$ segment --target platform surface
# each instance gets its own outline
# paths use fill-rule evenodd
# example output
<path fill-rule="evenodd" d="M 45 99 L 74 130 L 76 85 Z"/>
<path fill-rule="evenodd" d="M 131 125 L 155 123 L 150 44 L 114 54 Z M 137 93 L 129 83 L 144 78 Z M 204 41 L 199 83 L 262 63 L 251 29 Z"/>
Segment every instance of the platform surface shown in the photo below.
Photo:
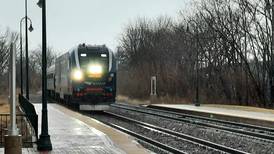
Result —
<path fill-rule="evenodd" d="M 217 114 L 230 116 L 237 117 L 253 119 L 268 121 L 274 122 L 274 110 L 269 109 L 265 109 L 253 107 L 249 107 L 232 105 L 223 105 L 207 104 L 203 104 L 200 106 L 191 105 L 185 104 L 153 104 L 153 106 L 157 106 L 185 110 L 191 111 L 204 112 L 213 114 Z"/>
<path fill-rule="evenodd" d="M 51 139 L 53 150 L 48 153 L 55 154 L 118 154 L 123 154 L 127 153 L 132 154 L 145 154 L 149 152 L 142 147 L 131 137 L 126 134 L 122 133 L 104 125 L 101 123 L 91 118 L 70 110 L 62 106 L 55 104 L 48 104 L 48 122 L 49 132 Z M 42 104 L 34 104 L 39 118 L 39 133 L 40 135 L 41 117 L 41 112 Z M 22 150 L 23 154 L 39 153 L 36 149 L 36 147 L 32 148 L 23 148 Z M 4 153 L 4 148 L 0 148 L 0 153 Z M 106 132 L 111 134 L 107 134 L 97 129 L 102 129 Z"/>
<path fill-rule="evenodd" d="M 48 104 L 49 129 L 49 133 L 51 136 L 51 140 L 53 145 L 53 149 L 52 153 L 78 153 L 101 154 L 120 154 L 125 153 L 120 149 L 110 140 L 108 136 L 94 128 L 87 125 L 81 121 L 68 115 L 54 107 L 54 104 Z M 41 104 L 35 104 L 36 111 L 38 112 L 39 122 L 41 121 Z M 40 128 L 39 133 L 40 135 Z"/>
<path fill-rule="evenodd" d="M 148 154 L 151 152 L 146 149 L 145 149 L 132 137 L 124 133 L 114 129 L 94 119 L 74 111 L 68 109 L 60 105 L 56 104 L 51 104 L 52 106 L 53 107 L 59 111 L 69 116 L 79 120 L 89 126 L 95 129 L 100 131 L 105 134 L 121 149 L 126 153 L 129 154 Z"/>

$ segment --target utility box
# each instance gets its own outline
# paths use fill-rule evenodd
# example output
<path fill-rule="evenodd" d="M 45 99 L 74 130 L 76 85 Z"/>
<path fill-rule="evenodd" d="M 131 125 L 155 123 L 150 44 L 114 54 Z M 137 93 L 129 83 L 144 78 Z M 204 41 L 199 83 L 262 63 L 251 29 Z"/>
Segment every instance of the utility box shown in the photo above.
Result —
<path fill-rule="evenodd" d="M 150 92 L 150 102 L 152 103 L 156 103 L 157 95 L 157 80 L 156 76 L 152 76 L 151 78 L 151 82 L 150 89 L 151 89 Z"/>

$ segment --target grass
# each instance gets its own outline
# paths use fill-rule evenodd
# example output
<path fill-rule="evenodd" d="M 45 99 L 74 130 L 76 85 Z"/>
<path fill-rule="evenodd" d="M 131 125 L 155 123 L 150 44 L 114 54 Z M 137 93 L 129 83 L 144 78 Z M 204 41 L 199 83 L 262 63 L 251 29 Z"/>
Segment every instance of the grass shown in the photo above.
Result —
<path fill-rule="evenodd" d="M 122 95 L 118 95 L 116 98 L 118 102 L 126 102 L 130 104 L 138 105 L 142 105 L 159 104 L 189 104 L 191 101 L 184 99 L 180 98 L 176 98 L 168 96 L 156 98 L 145 99 L 141 100 L 142 99 L 136 99 L 132 98 Z"/>
<path fill-rule="evenodd" d="M 136 105 L 149 105 L 150 103 L 150 101 L 148 100 L 143 100 L 133 99 L 126 96 L 120 95 L 119 94 L 116 98 L 118 102 L 124 102 Z"/>
<path fill-rule="evenodd" d="M 158 104 L 188 104 L 192 103 L 192 101 L 185 99 L 177 97 L 166 96 L 162 97 L 153 98 L 145 99 L 141 100 L 143 99 L 137 99 L 131 98 L 127 96 L 121 95 L 119 95 L 116 97 L 117 101 L 124 102 L 126 102 L 130 104 L 141 105 Z"/>
<path fill-rule="evenodd" d="M 0 95 L 0 114 L 9 114 L 10 112 L 10 106 L 8 98 L 8 94 L 4 95 L 2 95 L 4 94 Z M 17 114 L 21 114 L 22 112 L 20 111 L 18 101 L 19 101 L 17 96 L 16 95 L 17 107 L 16 105 Z"/>
<path fill-rule="evenodd" d="M 7 96 L 5 96 L 1 95 L 0 98 L 0 112 L 1 114 L 5 113 L 9 113 L 10 112 L 9 107 L 8 99 Z"/>

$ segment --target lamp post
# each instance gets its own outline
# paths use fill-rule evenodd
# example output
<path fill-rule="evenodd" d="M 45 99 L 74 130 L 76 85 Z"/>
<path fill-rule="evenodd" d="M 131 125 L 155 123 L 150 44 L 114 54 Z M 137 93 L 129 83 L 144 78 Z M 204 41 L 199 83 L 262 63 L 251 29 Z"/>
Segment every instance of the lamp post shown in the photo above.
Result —
<path fill-rule="evenodd" d="M 196 40 L 197 38 L 196 43 L 196 49 L 197 47 L 196 56 L 196 94 L 194 102 L 195 106 L 200 106 L 199 95 L 199 59 L 198 44 L 198 28 L 195 33 L 196 33 Z M 187 24 L 187 32 L 191 33 L 190 32 L 189 27 Z M 191 21 L 195 23 L 197 25 L 195 21 L 191 20 L 188 22 L 192 22 Z"/>
<path fill-rule="evenodd" d="M 52 146 L 50 138 L 50 136 L 48 133 L 48 121 L 47 102 L 47 96 L 46 92 L 47 80 L 46 72 L 47 66 L 46 52 L 47 48 L 46 43 L 46 0 L 38 0 L 40 1 L 36 4 L 41 8 L 42 8 L 42 119 L 41 132 L 40 137 L 38 143 L 38 150 L 45 151 L 50 151 L 52 150 Z"/>
<path fill-rule="evenodd" d="M 22 44 L 22 23 L 26 17 L 23 17 L 20 21 L 20 81 L 21 91 L 21 95 L 23 95 L 23 63 L 22 65 L 23 61 L 23 57 Z M 27 17 L 27 18 L 30 22 L 30 25 L 28 29 L 31 33 L 33 30 L 32 23 L 31 19 Z"/>
<path fill-rule="evenodd" d="M 27 19 L 28 21 L 27 12 L 27 0 L 25 0 L 25 37 L 26 41 L 25 44 L 25 48 L 26 52 L 25 50 L 26 64 L 26 97 L 29 101 L 29 66 L 28 51 L 28 31 L 27 24 L 28 26 Z"/>
<path fill-rule="evenodd" d="M 272 34 L 271 49 L 271 68 L 270 66 L 271 70 L 271 86 L 270 84 L 271 88 L 271 107 L 273 107 L 274 103 L 274 80 L 273 82 L 274 78 L 274 70 L 273 72 L 274 66 L 274 58 L 273 60 L 274 56 L 273 58 L 274 51 L 273 53 L 274 47 L 274 20 L 273 22 L 274 18 L 274 0 L 272 0 L 272 21 L 271 19 L 272 23 L 271 21 L 272 29 Z"/>
<path fill-rule="evenodd" d="M 272 0 L 272 4 L 271 5 L 269 0 L 266 0 L 266 8 L 265 8 L 268 12 L 269 16 L 273 17 L 272 18 L 271 23 L 272 36 L 271 34 L 271 43 L 270 60 L 270 69 L 269 74 L 270 82 L 269 80 L 270 94 L 270 104 L 269 102 L 270 107 L 273 107 L 274 103 L 274 56 L 273 58 L 274 50 L 273 52 L 274 48 L 274 20 L 273 22 L 274 18 L 274 0 Z M 272 16 L 271 13 L 271 9 L 272 11 Z"/>

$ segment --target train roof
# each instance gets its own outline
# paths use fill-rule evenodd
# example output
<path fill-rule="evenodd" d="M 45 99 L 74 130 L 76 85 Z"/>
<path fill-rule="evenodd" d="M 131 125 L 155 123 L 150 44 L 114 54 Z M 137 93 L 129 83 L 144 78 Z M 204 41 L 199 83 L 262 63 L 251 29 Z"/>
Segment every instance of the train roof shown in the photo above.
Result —
<path fill-rule="evenodd" d="M 104 51 L 104 49 L 109 52 L 113 54 L 113 51 L 104 44 L 102 45 L 94 45 L 82 43 L 83 44 L 76 45 L 78 46 L 75 46 L 68 51 L 60 54 L 56 57 L 59 57 L 65 54 L 74 52 L 75 51 L 79 49 L 87 48 L 90 49 L 95 49 L 93 50 L 99 49 L 97 50 L 103 49 Z"/>
<path fill-rule="evenodd" d="M 109 50 L 104 43 L 104 45 L 91 45 L 83 43 L 84 44 L 79 44 L 78 47 L 78 49 L 84 49 L 82 48 L 89 49 L 95 49 L 93 50 L 99 49 L 97 50 L 102 49 L 104 49 Z"/>

